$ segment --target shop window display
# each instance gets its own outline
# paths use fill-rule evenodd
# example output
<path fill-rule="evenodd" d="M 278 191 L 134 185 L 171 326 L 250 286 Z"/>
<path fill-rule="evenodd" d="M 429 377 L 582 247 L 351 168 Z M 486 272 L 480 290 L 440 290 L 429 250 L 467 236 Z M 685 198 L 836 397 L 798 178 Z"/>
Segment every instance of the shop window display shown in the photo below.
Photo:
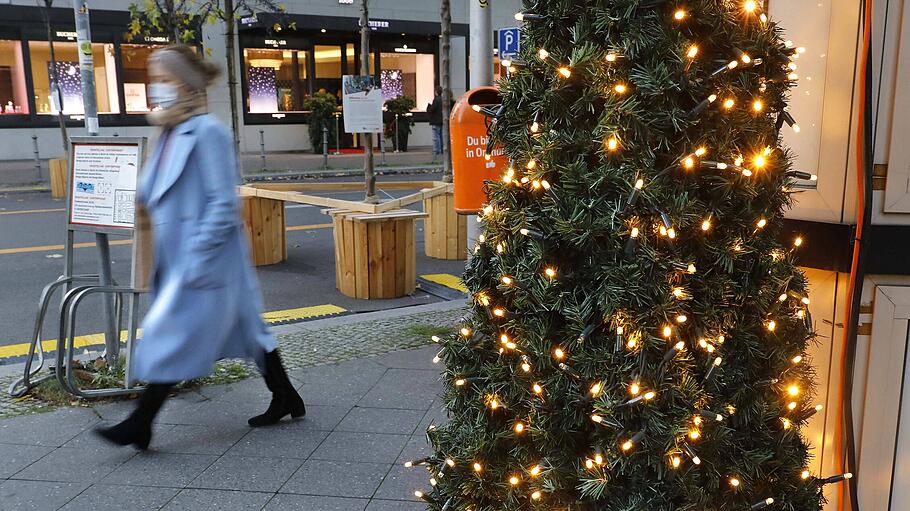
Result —
<path fill-rule="evenodd" d="M 63 97 L 62 112 L 68 115 L 80 115 L 85 113 L 82 96 L 81 77 L 78 61 L 77 44 L 73 42 L 55 42 L 56 66 L 56 74 Z M 100 114 L 119 113 L 119 103 L 115 59 L 114 45 L 106 43 L 92 43 L 97 109 Z M 41 41 L 30 41 L 29 48 L 31 69 L 37 113 L 42 114 L 56 114 L 58 110 L 57 99 L 51 94 L 55 71 L 50 59 L 49 43 Z"/>
<path fill-rule="evenodd" d="M 0 114 L 29 114 L 29 109 L 21 42 L 15 41 L 0 41 Z"/>

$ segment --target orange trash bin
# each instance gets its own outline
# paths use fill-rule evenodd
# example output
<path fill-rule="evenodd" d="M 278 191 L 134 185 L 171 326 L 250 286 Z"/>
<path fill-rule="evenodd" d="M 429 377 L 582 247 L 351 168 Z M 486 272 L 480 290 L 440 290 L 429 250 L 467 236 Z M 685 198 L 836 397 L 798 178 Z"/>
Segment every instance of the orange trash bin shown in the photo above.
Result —
<path fill-rule="evenodd" d="M 509 163 L 501 148 L 493 148 L 491 160 L 486 160 L 485 155 L 488 143 L 486 124 L 487 118 L 472 108 L 476 105 L 481 106 L 497 105 L 501 103 L 501 97 L 497 88 L 485 86 L 473 89 L 464 94 L 453 107 L 450 119 L 451 143 L 454 189 L 454 207 L 458 214 L 477 214 L 487 199 L 483 189 L 485 180 L 498 180 Z"/>

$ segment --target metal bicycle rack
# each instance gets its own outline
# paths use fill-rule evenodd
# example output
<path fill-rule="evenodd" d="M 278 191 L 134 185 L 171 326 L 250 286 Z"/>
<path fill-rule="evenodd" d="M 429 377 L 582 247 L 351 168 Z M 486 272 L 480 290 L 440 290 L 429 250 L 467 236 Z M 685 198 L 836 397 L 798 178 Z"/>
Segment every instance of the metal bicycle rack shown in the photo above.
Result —
<path fill-rule="evenodd" d="M 96 137 L 70 137 L 68 148 L 68 187 L 66 241 L 64 247 L 64 274 L 43 288 L 22 378 L 9 385 L 8 392 L 12 397 L 21 397 L 38 385 L 55 377 L 63 389 L 79 398 L 114 396 L 135 393 L 143 389 L 131 387 L 130 360 L 137 332 L 140 295 L 146 292 L 137 280 L 140 269 L 138 245 L 143 241 L 137 236 L 135 193 L 138 181 L 138 172 L 144 159 L 146 140 L 140 137 Z M 127 299 L 127 343 L 124 387 L 82 390 L 77 384 L 74 367 L 76 360 L 76 317 L 79 306 L 85 298 L 92 295 L 102 295 L 105 346 L 112 351 L 107 354 L 114 356 L 119 349 L 123 331 L 124 295 Z M 73 275 L 75 236 L 77 232 L 93 233 L 99 252 L 99 274 Z M 132 237 L 132 249 L 130 269 L 130 287 L 119 286 L 113 280 L 109 235 Z M 55 362 L 49 375 L 39 377 L 48 357 L 45 352 L 43 330 L 51 300 L 60 288 L 65 289 L 61 300 Z M 93 183 L 101 185 L 96 195 Z M 87 185 L 91 192 L 83 190 Z"/>

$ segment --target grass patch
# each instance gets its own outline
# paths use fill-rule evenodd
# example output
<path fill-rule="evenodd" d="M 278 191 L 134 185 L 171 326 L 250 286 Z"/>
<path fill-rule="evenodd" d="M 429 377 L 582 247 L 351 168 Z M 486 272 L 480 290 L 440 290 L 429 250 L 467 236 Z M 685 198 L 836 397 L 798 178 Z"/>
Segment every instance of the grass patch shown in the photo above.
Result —
<path fill-rule="evenodd" d="M 250 365 L 241 361 L 229 360 L 217 363 L 213 373 L 208 376 L 184 382 L 180 387 L 186 389 L 193 389 L 208 385 L 220 385 L 229 384 L 244 380 L 252 376 L 254 372 Z"/>
<path fill-rule="evenodd" d="M 404 333 L 413 338 L 420 338 L 429 340 L 433 336 L 443 337 L 453 335 L 456 330 L 454 327 L 448 326 L 442 326 L 427 324 L 413 324 L 408 326 L 404 329 Z"/>

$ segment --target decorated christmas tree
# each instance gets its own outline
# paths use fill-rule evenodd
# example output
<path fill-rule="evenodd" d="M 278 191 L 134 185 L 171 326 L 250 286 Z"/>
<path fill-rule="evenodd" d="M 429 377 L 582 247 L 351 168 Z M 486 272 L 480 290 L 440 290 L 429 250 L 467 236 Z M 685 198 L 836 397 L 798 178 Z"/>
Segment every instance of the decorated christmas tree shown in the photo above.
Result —
<path fill-rule="evenodd" d="M 850 475 L 819 476 L 809 473 L 810 449 L 799 431 L 818 410 L 812 399 L 813 373 L 805 352 L 813 337 L 806 278 L 795 265 L 794 254 L 802 239 L 778 240 L 794 182 L 815 177 L 792 169 L 792 155 L 781 144 L 782 129 L 799 130 L 786 106 L 801 50 L 783 39 L 782 31 L 753 0 L 550 0 L 525 3 L 521 58 L 512 62 L 510 75 L 501 82 L 502 104 L 482 109 L 490 120 L 492 143 L 504 149 L 512 164 L 500 181 L 488 183 L 488 202 L 481 215 L 484 230 L 464 277 L 472 297 L 472 313 L 458 335 L 440 340 L 449 423 L 428 430 L 436 455 L 411 463 L 429 469 L 432 485 L 417 494 L 435 511 L 570 510 L 818 510 L 823 504 L 822 486 Z"/>

